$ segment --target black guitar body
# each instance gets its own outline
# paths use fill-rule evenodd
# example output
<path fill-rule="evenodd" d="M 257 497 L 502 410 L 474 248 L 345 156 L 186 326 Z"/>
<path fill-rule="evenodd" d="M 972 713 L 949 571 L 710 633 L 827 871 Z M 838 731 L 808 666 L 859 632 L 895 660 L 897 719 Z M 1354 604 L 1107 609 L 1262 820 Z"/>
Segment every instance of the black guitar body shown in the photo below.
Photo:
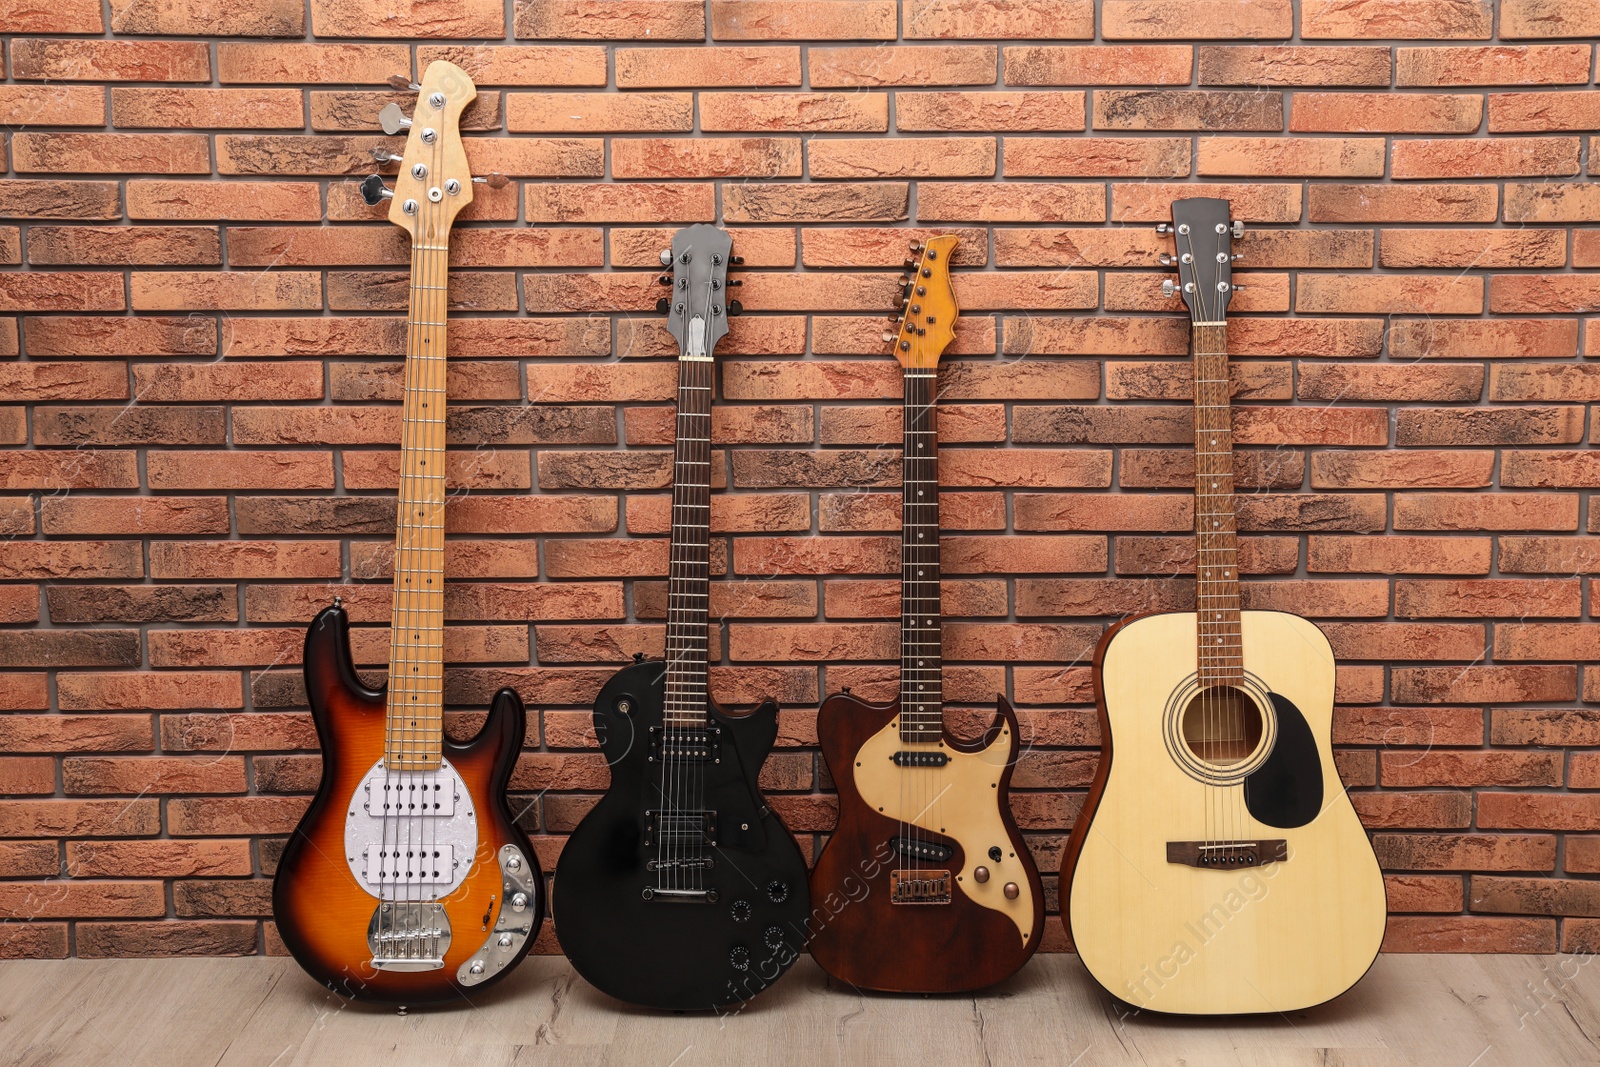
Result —
<path fill-rule="evenodd" d="M 794 839 L 761 798 L 757 776 L 777 734 L 777 705 L 769 700 L 747 715 L 732 717 L 708 700 L 710 726 L 700 732 L 663 727 L 666 664 L 652 659 L 624 667 L 602 689 L 595 704 L 595 727 L 613 776 L 610 789 L 572 833 L 560 856 L 551 899 L 558 940 L 577 971 L 594 986 L 621 1001 L 663 1009 L 713 1010 L 743 1003 L 778 979 L 802 951 L 810 908 L 806 865 Z M 697 810 L 666 798 L 699 797 Z M 681 783 L 692 774 L 695 789 L 686 794 Z"/>

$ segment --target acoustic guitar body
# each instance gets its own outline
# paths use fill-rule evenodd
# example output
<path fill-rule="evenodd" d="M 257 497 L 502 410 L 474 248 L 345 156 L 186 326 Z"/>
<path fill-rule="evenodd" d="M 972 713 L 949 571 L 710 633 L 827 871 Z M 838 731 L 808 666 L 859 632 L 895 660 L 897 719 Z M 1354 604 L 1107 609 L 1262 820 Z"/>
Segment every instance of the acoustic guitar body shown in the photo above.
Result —
<path fill-rule="evenodd" d="M 696 818 L 694 841 L 664 838 L 662 745 L 675 742 L 663 730 L 666 663 L 648 659 L 620 670 L 602 689 L 595 704 L 595 728 L 613 777 L 607 792 L 577 826 L 563 848 L 554 880 L 552 904 L 558 938 L 573 967 L 596 988 L 620 1000 L 647 1007 L 683 1010 L 714 1010 L 744 1003 L 777 980 L 799 958 L 809 914 L 805 861 L 794 839 L 765 802 L 758 787 L 759 771 L 777 735 L 777 705 L 769 701 L 744 716 L 729 715 L 708 698 L 704 759 L 677 762 L 667 774 L 677 778 L 695 774 L 704 809 L 674 812 L 681 819 Z M 663 863 L 685 865 L 666 874 L 656 868 Z M 684 795 L 668 786 L 667 795 Z"/>
<path fill-rule="evenodd" d="M 1173 612 L 1139 617 L 1109 631 L 1097 648 L 1095 678 L 1103 744 L 1099 770 L 1063 856 L 1062 885 L 1070 885 L 1064 915 L 1076 949 L 1094 979 L 1114 996 L 1140 1009 L 1179 1014 L 1284 1012 L 1316 1005 L 1342 994 L 1368 970 L 1380 947 L 1387 917 L 1384 883 L 1372 847 L 1339 780 L 1330 743 L 1335 658 L 1326 639 L 1312 623 L 1284 612 L 1244 611 L 1239 614 L 1244 679 L 1232 710 L 1197 692 L 1195 613 Z M 1252 706 L 1259 717 L 1232 742 L 1217 725 L 1232 711 L 1248 724 Z M 1205 774 L 1236 781 L 1206 784 Z"/>
<path fill-rule="evenodd" d="M 352 665 L 345 611 L 332 606 L 318 614 L 306 637 L 304 667 L 308 697 L 322 750 L 323 772 L 317 796 L 285 846 L 272 889 L 278 931 L 297 962 L 321 983 L 343 996 L 409 1005 L 458 999 L 503 977 L 528 951 L 541 924 L 543 888 L 534 853 L 505 803 L 506 788 L 524 736 L 525 713 L 518 695 L 510 688 L 498 691 L 481 732 L 466 745 L 443 739 L 444 758 L 462 788 L 451 800 L 451 830 L 427 834 L 430 844 L 475 838 L 470 846 L 428 849 L 467 869 L 457 885 L 434 901 L 423 888 L 385 890 L 357 873 L 380 860 L 359 850 L 423 852 L 422 833 L 415 840 L 378 837 L 373 844 L 358 846 L 373 783 L 381 799 L 384 775 L 370 776 L 385 754 L 385 692 L 362 685 Z M 374 964 L 379 955 L 371 938 L 406 928 L 407 914 L 434 930 L 448 927 L 449 936 L 428 939 L 443 965 L 423 958 Z M 454 783 L 449 776 L 435 773 L 404 784 L 442 784 L 441 795 Z M 446 923 L 436 923 L 432 905 L 439 905 Z M 402 777 L 391 774 L 388 785 L 400 786 Z"/>
<path fill-rule="evenodd" d="M 900 733 L 900 701 L 877 705 L 840 693 L 821 705 L 817 725 L 822 751 L 839 794 L 840 820 L 812 870 L 812 956 L 831 976 L 855 988 L 901 993 L 947 993 L 985 988 L 1014 974 L 1036 950 L 1043 929 L 1043 886 L 1009 809 L 1008 788 L 1018 749 L 1016 715 L 1004 699 L 990 728 L 976 741 L 963 741 L 946 732 L 939 742 L 903 742 Z M 895 902 L 897 873 L 918 876 L 923 882 L 948 878 L 948 898 L 925 903 Z M 900 766 L 896 753 L 921 753 L 949 759 L 944 766 Z"/>

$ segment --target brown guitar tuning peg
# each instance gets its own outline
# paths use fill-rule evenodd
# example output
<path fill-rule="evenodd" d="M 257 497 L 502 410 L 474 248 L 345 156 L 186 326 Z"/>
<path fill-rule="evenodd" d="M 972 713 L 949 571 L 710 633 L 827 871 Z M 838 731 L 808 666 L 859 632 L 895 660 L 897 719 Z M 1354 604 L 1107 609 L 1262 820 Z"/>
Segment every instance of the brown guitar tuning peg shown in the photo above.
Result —
<path fill-rule="evenodd" d="M 492 189 L 499 189 L 504 187 L 509 184 L 509 180 L 506 175 L 496 172 L 492 172 L 486 176 L 476 176 L 472 179 L 475 184 L 485 184 Z"/>
<path fill-rule="evenodd" d="M 408 76 L 398 75 L 393 75 L 386 79 L 388 85 L 397 90 L 403 91 L 420 92 L 421 86 L 411 80 Z"/>
<path fill-rule="evenodd" d="M 909 246 L 909 250 L 913 255 L 918 254 L 922 251 L 923 247 L 922 243 L 916 239 L 911 239 Z"/>

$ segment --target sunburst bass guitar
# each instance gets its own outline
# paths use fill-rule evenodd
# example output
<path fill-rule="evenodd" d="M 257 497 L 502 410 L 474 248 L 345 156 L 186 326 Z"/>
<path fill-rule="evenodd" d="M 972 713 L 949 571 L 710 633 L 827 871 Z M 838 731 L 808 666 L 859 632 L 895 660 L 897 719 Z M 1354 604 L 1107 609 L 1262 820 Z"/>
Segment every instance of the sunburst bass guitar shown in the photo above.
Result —
<path fill-rule="evenodd" d="M 390 219 L 411 235 L 412 259 L 389 668 L 386 689 L 363 685 L 351 664 L 346 613 L 338 602 L 318 614 L 305 638 L 305 683 L 324 758 L 320 789 L 281 856 L 273 889 L 273 910 L 279 932 L 294 958 L 316 979 L 346 997 L 408 1004 L 457 999 L 506 975 L 529 951 L 542 919 L 542 881 L 535 855 L 506 805 L 505 790 L 524 737 L 524 707 L 513 689 L 498 691 L 478 737 L 463 745 L 444 737 L 443 681 L 446 341 L 448 240 L 454 217 L 472 200 L 472 182 L 458 134 L 459 113 L 477 95 L 469 76 L 451 63 L 434 61 L 425 73 L 394 193 L 375 174 L 361 185 L 370 205 L 391 199 Z"/>
<path fill-rule="evenodd" d="M 1063 916 L 1082 963 L 1105 990 L 1136 1008 L 1179 1014 L 1281 1013 L 1322 1003 L 1346 991 L 1367 971 L 1379 950 L 1386 923 L 1385 888 L 1375 854 L 1337 775 L 1330 740 L 1335 661 L 1328 641 L 1316 626 L 1292 613 L 1241 609 L 1236 537 L 1226 314 L 1234 291 L 1232 239 L 1241 232 L 1225 199 L 1193 198 L 1174 202 L 1172 215 L 1178 287 L 1191 315 L 1195 408 L 1196 611 L 1147 614 L 1110 629 L 1096 649 L 1094 677 L 1102 737 L 1100 766 L 1064 854 L 1061 884 L 1069 886 Z"/>

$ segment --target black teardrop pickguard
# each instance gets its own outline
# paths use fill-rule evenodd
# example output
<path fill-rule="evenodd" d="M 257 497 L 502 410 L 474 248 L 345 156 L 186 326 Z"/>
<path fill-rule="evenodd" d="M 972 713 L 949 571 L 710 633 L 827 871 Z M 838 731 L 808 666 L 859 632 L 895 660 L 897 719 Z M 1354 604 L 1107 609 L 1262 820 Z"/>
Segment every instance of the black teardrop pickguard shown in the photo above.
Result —
<path fill-rule="evenodd" d="M 1244 791 L 1247 808 L 1256 820 L 1269 826 L 1287 829 L 1301 827 L 1313 821 L 1322 809 L 1324 790 L 1320 756 L 1313 733 L 1301 712 L 1292 702 L 1276 693 L 1269 693 L 1277 721 L 1277 737 L 1272 751 L 1258 769 L 1245 778 Z"/>

